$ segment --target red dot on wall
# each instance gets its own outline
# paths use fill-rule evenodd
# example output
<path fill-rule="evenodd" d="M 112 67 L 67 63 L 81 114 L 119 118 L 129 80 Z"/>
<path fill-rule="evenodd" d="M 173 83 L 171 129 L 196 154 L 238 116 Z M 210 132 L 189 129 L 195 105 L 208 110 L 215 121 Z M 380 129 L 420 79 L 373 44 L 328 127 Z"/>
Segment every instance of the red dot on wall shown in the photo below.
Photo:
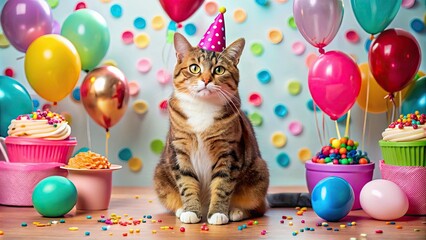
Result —
<path fill-rule="evenodd" d="M 14 74 L 14 70 L 11 68 L 7 68 L 4 70 L 4 74 L 9 77 L 12 77 L 13 79 L 15 72 Z"/>
<path fill-rule="evenodd" d="M 87 8 L 87 6 L 85 2 L 78 2 L 75 7 L 75 11 L 80 10 L 78 9 L 83 9 Z"/>

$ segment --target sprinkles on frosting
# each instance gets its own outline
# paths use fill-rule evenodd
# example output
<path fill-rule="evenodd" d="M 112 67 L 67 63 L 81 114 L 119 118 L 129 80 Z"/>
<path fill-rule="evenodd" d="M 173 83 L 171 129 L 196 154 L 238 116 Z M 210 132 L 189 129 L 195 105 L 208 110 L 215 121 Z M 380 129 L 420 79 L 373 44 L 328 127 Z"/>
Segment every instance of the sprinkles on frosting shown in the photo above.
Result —
<path fill-rule="evenodd" d="M 55 128 L 58 123 L 64 122 L 66 121 L 64 117 L 61 115 L 57 113 L 52 112 L 48 110 L 38 110 L 35 112 L 30 113 L 32 114 L 26 114 L 20 115 L 15 119 L 18 120 L 47 120 L 47 122 L 49 125 L 53 125 Z"/>
<path fill-rule="evenodd" d="M 417 129 L 419 125 L 424 125 L 426 121 L 426 115 L 424 114 L 420 114 L 419 111 L 415 111 L 415 113 L 406 114 L 405 116 L 401 114 L 399 118 L 395 121 L 389 124 L 388 128 L 394 128 L 399 127 L 397 128 L 402 129 L 405 127 L 412 127 L 413 129 Z"/>

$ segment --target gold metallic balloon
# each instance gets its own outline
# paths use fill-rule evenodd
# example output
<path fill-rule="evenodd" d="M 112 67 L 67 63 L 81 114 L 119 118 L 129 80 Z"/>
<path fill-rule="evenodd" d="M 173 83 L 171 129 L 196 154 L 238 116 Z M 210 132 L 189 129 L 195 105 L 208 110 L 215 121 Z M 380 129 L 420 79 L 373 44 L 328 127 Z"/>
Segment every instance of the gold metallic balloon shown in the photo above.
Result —
<path fill-rule="evenodd" d="M 127 108 L 129 96 L 129 90 L 127 81 L 125 75 L 117 68 L 113 66 L 103 66 L 93 70 L 88 73 L 83 82 L 80 89 L 81 99 L 87 112 L 94 121 L 108 131 L 110 127 L 114 126 L 123 116 Z"/>

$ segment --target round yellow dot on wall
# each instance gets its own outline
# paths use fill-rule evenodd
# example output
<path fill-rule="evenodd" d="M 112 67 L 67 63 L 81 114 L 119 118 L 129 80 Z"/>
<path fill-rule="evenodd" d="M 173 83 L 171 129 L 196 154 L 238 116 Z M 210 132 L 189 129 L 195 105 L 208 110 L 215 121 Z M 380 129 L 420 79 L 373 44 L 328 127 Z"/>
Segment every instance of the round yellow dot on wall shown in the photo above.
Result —
<path fill-rule="evenodd" d="M 145 48 L 149 45 L 150 41 L 149 35 L 146 34 L 146 33 L 142 33 L 140 34 L 136 36 L 135 35 L 134 41 L 135 45 L 139 48 Z"/>
<path fill-rule="evenodd" d="M 159 30 L 163 29 L 165 25 L 165 21 L 163 17 L 161 16 L 157 16 L 153 17 L 151 24 L 152 24 L 152 28 L 155 30 Z"/>
<path fill-rule="evenodd" d="M 0 34 L 0 48 L 4 48 L 9 47 L 10 44 L 8 40 L 4 34 Z"/>
<path fill-rule="evenodd" d="M 117 65 L 116 61 L 112 60 L 104 60 L 102 64 L 102 65 L 107 66 L 112 66 L 117 67 Z"/>
<path fill-rule="evenodd" d="M 138 172 L 142 169 L 143 165 L 143 164 L 142 160 L 136 157 L 134 157 L 128 160 L 128 166 L 130 170 L 134 172 Z"/>
<path fill-rule="evenodd" d="M 285 134 L 281 132 L 276 132 L 272 134 L 271 139 L 272 144 L 274 147 L 281 148 L 285 146 L 287 141 L 287 138 Z"/>
<path fill-rule="evenodd" d="M 133 104 L 133 110 L 138 114 L 143 114 L 147 112 L 148 110 L 148 103 L 146 101 L 142 100 L 136 100 Z"/>
<path fill-rule="evenodd" d="M 278 44 L 282 42 L 283 38 L 283 35 L 281 31 L 277 29 L 273 29 L 269 30 L 268 34 L 268 38 L 270 42 L 274 44 Z"/>
<path fill-rule="evenodd" d="M 303 147 L 299 149 L 298 153 L 298 157 L 300 161 L 304 163 L 305 162 L 311 159 L 312 158 L 312 154 L 309 148 L 305 147 Z"/>
<path fill-rule="evenodd" d="M 247 15 L 244 9 L 239 8 L 234 11 L 233 16 L 234 21 L 238 23 L 242 23 L 246 20 L 247 16 Z"/>
<path fill-rule="evenodd" d="M 300 94 L 302 88 L 302 84 L 301 86 L 300 82 L 296 81 L 292 80 L 294 81 L 289 81 L 287 85 L 288 91 L 291 95 L 295 96 L 299 94 Z"/>
<path fill-rule="evenodd" d="M 72 115 L 68 112 L 62 112 L 61 114 L 65 119 L 68 123 L 70 126 L 72 123 Z"/>

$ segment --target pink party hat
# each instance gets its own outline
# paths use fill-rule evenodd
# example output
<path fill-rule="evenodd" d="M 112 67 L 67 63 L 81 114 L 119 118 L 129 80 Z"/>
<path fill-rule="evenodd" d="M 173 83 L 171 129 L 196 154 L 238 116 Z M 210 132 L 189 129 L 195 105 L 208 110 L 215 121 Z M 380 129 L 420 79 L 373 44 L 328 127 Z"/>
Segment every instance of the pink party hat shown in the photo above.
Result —
<path fill-rule="evenodd" d="M 218 52 L 222 52 L 226 47 L 225 31 L 224 18 L 223 14 L 226 12 L 226 8 L 222 7 L 219 9 L 219 13 L 220 12 L 205 34 L 201 40 L 198 45 L 201 48 L 206 50 Z"/>

